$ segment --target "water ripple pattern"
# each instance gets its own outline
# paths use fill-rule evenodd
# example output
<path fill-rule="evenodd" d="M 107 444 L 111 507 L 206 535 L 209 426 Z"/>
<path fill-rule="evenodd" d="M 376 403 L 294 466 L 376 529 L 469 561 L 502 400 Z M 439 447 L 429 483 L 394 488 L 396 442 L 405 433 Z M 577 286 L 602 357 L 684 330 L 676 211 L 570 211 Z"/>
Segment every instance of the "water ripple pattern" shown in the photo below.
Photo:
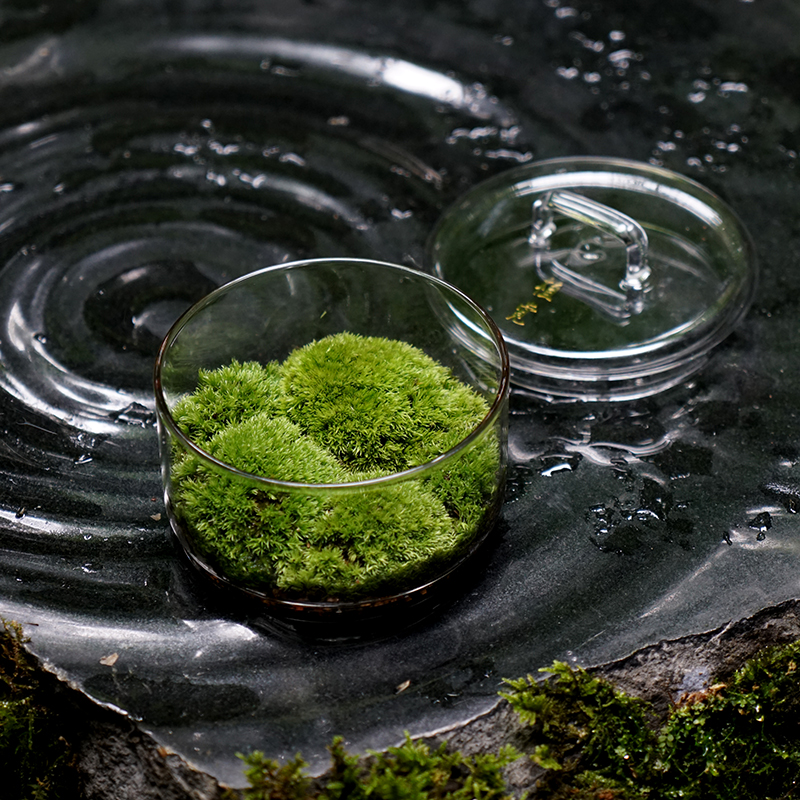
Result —
<path fill-rule="evenodd" d="M 348 255 L 410 261 L 443 200 L 443 175 L 380 133 L 406 125 L 422 137 L 465 124 L 492 123 L 496 132 L 514 124 L 513 114 L 475 87 L 402 59 L 375 56 L 345 48 L 274 38 L 217 35 L 156 37 L 125 37 L 89 45 L 79 37 L 46 40 L 2 71 L 15 87 L 38 93 L 37 118 L 17 120 L 0 132 L 0 227 L 4 265 L 0 278 L 0 355 L 6 368 L 0 373 L 0 387 L 36 413 L 93 434 L 112 434 L 131 408 L 136 422 L 148 421 L 150 372 L 157 345 L 179 313 L 219 284 L 262 266 L 313 256 Z"/>

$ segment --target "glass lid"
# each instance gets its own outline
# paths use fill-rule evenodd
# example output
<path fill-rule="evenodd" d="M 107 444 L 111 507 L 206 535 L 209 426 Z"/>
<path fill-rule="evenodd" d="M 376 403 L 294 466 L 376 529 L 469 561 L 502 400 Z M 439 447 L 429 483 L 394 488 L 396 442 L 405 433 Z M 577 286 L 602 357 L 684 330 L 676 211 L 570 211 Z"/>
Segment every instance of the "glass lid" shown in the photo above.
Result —
<path fill-rule="evenodd" d="M 675 385 L 700 368 L 709 353 L 737 324 L 752 300 L 757 269 L 750 237 L 732 210 L 712 192 L 684 176 L 646 164 L 619 159 L 581 157 L 541 161 L 505 172 L 475 187 L 444 214 L 433 233 L 428 248 L 428 268 L 472 297 L 487 310 L 504 333 L 512 363 L 512 380 L 521 387 L 552 399 L 623 400 L 649 395 Z"/>

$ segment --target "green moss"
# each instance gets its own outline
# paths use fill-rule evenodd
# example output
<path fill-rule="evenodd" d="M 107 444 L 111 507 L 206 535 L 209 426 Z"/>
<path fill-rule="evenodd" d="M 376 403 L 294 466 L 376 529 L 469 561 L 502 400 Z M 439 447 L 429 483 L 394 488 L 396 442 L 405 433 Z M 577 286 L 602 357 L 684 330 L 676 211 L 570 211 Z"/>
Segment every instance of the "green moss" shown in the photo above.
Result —
<path fill-rule="evenodd" d="M 56 710 L 49 692 L 44 685 L 42 675 L 35 662 L 24 649 L 24 638 L 19 624 L 2 621 L 0 631 L 0 770 L 3 776 L 2 797 L 7 800 L 54 800 L 79 797 L 78 778 L 73 765 L 74 759 L 64 721 Z"/>
<path fill-rule="evenodd" d="M 800 797 L 800 642 L 789 646 L 767 649 L 747 664 L 726 684 L 718 684 L 709 691 L 692 698 L 675 712 L 659 737 L 660 772 L 668 786 L 675 787 L 664 797 L 747 799 Z"/>
<path fill-rule="evenodd" d="M 278 480 L 312 484 L 348 483 L 389 474 L 428 462 L 462 441 L 489 412 L 486 401 L 421 351 L 404 342 L 344 333 L 318 340 L 292 353 L 283 364 L 232 363 L 214 371 L 200 371 L 197 390 L 179 401 L 173 413 L 178 425 L 213 457 L 246 473 Z M 345 599 L 406 588 L 408 582 L 427 579 L 447 559 L 466 549 L 480 530 L 497 489 L 500 454 L 496 432 L 489 431 L 458 458 L 421 478 L 388 485 L 334 492 L 266 491 L 257 482 L 219 472 L 195 456 L 174 448 L 172 471 L 174 504 L 199 551 L 224 574 L 259 591 L 312 599 Z"/>
<path fill-rule="evenodd" d="M 290 589 L 298 587 L 309 597 L 327 593 L 337 596 L 399 590 L 409 582 L 421 580 L 452 554 L 457 543 L 454 527 L 442 504 L 418 482 L 408 482 L 365 492 L 357 492 L 335 499 L 325 513 L 315 516 L 308 545 L 296 553 L 278 579 L 278 586 Z"/>
<path fill-rule="evenodd" d="M 506 793 L 502 772 L 503 767 L 519 756 L 512 748 L 504 748 L 500 754 L 481 754 L 469 757 L 450 749 L 444 744 L 433 750 L 423 742 L 414 741 L 407 735 L 403 743 L 384 752 L 371 752 L 369 760 L 361 760 L 346 751 L 340 738 L 335 739 L 329 748 L 332 766 L 329 774 L 315 785 L 302 772 L 306 765 L 299 756 L 282 767 L 259 752 L 243 757 L 247 767 L 246 774 L 251 786 L 244 793 L 245 800 L 301 800 L 306 797 L 322 800 L 418 800 L 448 798 L 455 800 L 504 800 L 511 797 Z"/>
<path fill-rule="evenodd" d="M 313 342 L 291 354 L 282 367 L 288 417 L 344 464 L 355 471 L 390 474 L 427 461 L 452 447 L 481 420 L 488 410 L 484 401 L 443 367 L 420 350 L 405 342 L 344 333 Z"/>
<path fill-rule="evenodd" d="M 637 781 L 648 772 L 653 761 L 656 738 L 646 724 L 646 706 L 642 701 L 625 695 L 608 682 L 592 676 L 582 669 L 556 662 L 546 671 L 551 677 L 542 683 L 531 676 L 506 682 L 511 691 L 502 694 L 531 730 L 531 760 L 547 770 L 538 787 L 542 797 L 603 797 L 593 790 L 616 791 L 607 797 L 640 798 Z"/>
<path fill-rule="evenodd" d="M 787 646 L 767 649 L 748 663 L 728 681 L 686 698 L 660 726 L 648 723 L 648 705 L 622 694 L 607 682 L 558 662 L 550 668 L 550 679 L 539 683 L 531 677 L 507 682 L 511 690 L 503 694 L 531 729 L 531 759 L 548 770 L 537 787 L 536 797 L 608 800 L 614 798 L 664 800 L 775 800 L 800 797 L 800 642 Z"/>
<path fill-rule="evenodd" d="M 181 398 L 173 412 L 182 429 L 193 442 L 204 448 L 215 433 L 227 426 L 236 424 L 258 412 L 267 412 L 273 415 L 282 413 L 283 405 L 282 383 L 276 363 L 264 365 L 253 362 L 240 363 L 234 360 L 231 364 L 215 370 L 201 370 L 198 377 L 198 386 L 194 392 Z"/>

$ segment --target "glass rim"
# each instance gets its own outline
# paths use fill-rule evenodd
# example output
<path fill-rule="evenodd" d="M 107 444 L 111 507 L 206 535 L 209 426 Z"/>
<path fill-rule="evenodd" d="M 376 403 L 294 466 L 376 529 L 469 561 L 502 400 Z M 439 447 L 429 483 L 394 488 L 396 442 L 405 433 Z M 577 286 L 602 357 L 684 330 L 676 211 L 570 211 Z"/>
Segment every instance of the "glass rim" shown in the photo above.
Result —
<path fill-rule="evenodd" d="M 340 257 L 322 257 L 282 263 L 262 268 L 238 277 L 218 287 L 188 308 L 172 325 L 162 341 L 154 364 L 153 383 L 158 423 L 163 423 L 189 453 L 212 466 L 215 470 L 261 486 L 284 491 L 302 491 L 310 493 L 345 492 L 357 489 L 400 483 L 439 468 L 456 457 L 491 426 L 500 413 L 510 392 L 510 361 L 507 346 L 502 332 L 488 313 L 460 289 L 434 275 L 402 265 L 371 259 Z M 310 483 L 269 478 L 244 471 L 214 457 L 188 437 L 175 421 L 165 397 L 162 380 L 162 370 L 167 352 L 175 339 L 188 322 L 219 297 L 245 282 L 265 274 L 337 263 L 375 267 L 404 274 L 451 293 L 474 310 L 489 331 L 500 358 L 500 378 L 494 398 L 486 414 L 470 433 L 453 447 L 430 460 L 402 471 L 355 481 L 328 483 Z"/>

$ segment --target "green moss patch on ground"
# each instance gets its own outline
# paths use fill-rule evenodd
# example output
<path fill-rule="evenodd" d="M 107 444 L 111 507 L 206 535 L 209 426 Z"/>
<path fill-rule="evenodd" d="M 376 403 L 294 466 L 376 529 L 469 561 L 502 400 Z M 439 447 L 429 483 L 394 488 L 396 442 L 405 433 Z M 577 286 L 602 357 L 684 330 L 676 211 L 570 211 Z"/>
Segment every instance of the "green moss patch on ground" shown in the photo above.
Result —
<path fill-rule="evenodd" d="M 2 621 L 0 629 L 0 772 L 2 779 L 0 794 L 4 800 L 71 800 L 80 796 L 69 725 L 58 710 L 48 678 L 41 672 L 36 662 L 26 651 L 21 627 L 15 623 Z"/>
<path fill-rule="evenodd" d="M 514 761 L 528 760 L 538 769 L 528 795 L 551 800 L 778 800 L 800 799 L 800 642 L 764 649 L 724 683 L 684 696 L 665 718 L 657 718 L 648 703 L 619 691 L 612 683 L 583 669 L 556 662 L 537 679 L 532 676 L 506 681 L 505 697 L 522 722 L 521 734 L 497 753 L 473 760 L 443 744 L 436 749 L 407 738 L 404 744 L 363 761 L 346 754 L 339 739 L 331 745 L 332 769 L 323 779 L 312 781 L 304 775 L 302 758 L 281 766 L 256 752 L 245 757 L 252 787 L 244 793 L 247 800 L 290 798 L 434 798 L 444 796 L 504 799 L 512 794 L 504 782 L 504 769 Z M 451 794 L 440 794 L 446 784 Z"/>
<path fill-rule="evenodd" d="M 649 704 L 618 691 L 612 684 L 581 669 L 557 662 L 547 672 L 549 677 L 541 683 L 530 676 L 507 682 L 508 691 L 503 694 L 530 729 L 529 756 L 545 770 L 537 786 L 536 797 L 584 800 L 674 800 L 775 800 L 800 797 L 800 642 L 765 649 L 739 669 L 729 681 L 712 684 L 708 689 L 685 695 L 663 720 L 654 720 Z"/>
<path fill-rule="evenodd" d="M 468 756 L 449 750 L 444 743 L 435 749 L 406 735 L 405 742 L 384 752 L 371 752 L 366 760 L 347 752 L 340 738 L 336 738 L 329 747 L 332 768 L 323 780 L 311 781 L 303 772 L 305 764 L 300 756 L 281 766 L 258 751 L 244 757 L 250 787 L 243 792 L 244 800 L 302 800 L 307 797 L 323 800 L 442 800 L 447 797 L 456 800 L 509 800 L 501 769 L 519 756 L 513 748 L 505 747 L 497 754 L 490 753 Z"/>
<path fill-rule="evenodd" d="M 506 681 L 503 695 L 520 722 L 513 740 L 470 756 L 445 743 L 434 745 L 407 737 L 399 746 L 362 757 L 348 753 L 340 738 L 330 743 L 331 768 L 323 777 L 309 778 L 301 755 L 283 765 L 256 751 L 242 756 L 250 787 L 227 795 L 248 800 L 299 800 L 306 797 L 327 800 L 462 798 L 501 800 L 511 797 L 505 771 L 525 761 L 534 767 L 534 776 L 527 787 L 530 797 L 566 800 L 787 800 L 800 797 L 800 641 L 765 648 L 729 677 L 683 697 L 666 715 L 655 715 L 652 705 L 624 693 L 607 680 L 582 669 L 557 662 L 539 675 Z M 0 631 L 0 762 L 4 771 L 2 800 L 79 799 L 83 782 L 75 756 L 83 732 L 72 696 L 28 654 L 19 625 L 4 622 Z M 169 797 L 185 796 L 172 789 Z"/>

